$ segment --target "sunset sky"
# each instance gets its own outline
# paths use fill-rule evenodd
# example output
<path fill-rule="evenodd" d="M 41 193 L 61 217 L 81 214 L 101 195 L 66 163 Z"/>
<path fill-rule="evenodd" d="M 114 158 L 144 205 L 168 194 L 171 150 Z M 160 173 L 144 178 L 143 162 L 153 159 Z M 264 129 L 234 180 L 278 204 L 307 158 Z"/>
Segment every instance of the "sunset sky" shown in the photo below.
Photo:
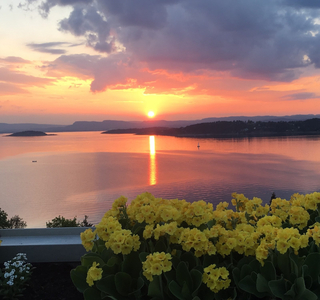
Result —
<path fill-rule="evenodd" d="M 206 117 L 311 114 L 320 114 L 320 1 L 315 0 L 91 0 L 0 0 L 0 123 L 25 123 L 69 124 L 80 120 L 97 121 L 108 120 L 146 120 L 148 112 L 153 111 L 156 119 L 175 120 L 201 119 Z"/>

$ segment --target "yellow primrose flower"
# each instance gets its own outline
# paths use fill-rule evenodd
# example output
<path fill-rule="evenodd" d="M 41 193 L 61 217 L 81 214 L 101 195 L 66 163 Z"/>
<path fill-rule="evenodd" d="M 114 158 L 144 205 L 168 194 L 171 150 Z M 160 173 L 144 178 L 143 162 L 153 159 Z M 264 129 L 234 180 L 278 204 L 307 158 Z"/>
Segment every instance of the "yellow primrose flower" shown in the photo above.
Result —
<path fill-rule="evenodd" d="M 132 250 L 136 251 L 139 249 L 141 242 L 140 244 L 139 236 L 137 235 L 132 235 L 132 231 L 123 229 L 121 230 L 115 231 L 115 232 L 111 234 L 109 239 L 105 243 L 105 245 L 107 249 L 111 248 L 112 251 L 116 254 L 122 253 L 123 254 L 129 254 Z"/>
<path fill-rule="evenodd" d="M 92 249 L 94 244 L 93 242 L 96 236 L 96 231 L 92 231 L 92 229 L 88 228 L 90 229 L 87 229 L 83 232 L 80 233 L 80 237 L 82 242 L 82 244 L 86 250 L 87 251 L 93 250 Z"/>
<path fill-rule="evenodd" d="M 122 227 L 117 218 L 112 216 L 106 217 L 104 216 L 101 220 L 99 224 L 96 225 L 96 232 L 99 237 L 100 238 L 104 241 L 107 241 L 112 233 L 116 231 L 121 230 Z"/>
<path fill-rule="evenodd" d="M 153 224 L 151 225 L 146 225 L 144 231 L 143 230 L 143 235 L 144 239 L 148 239 L 152 237 L 153 233 L 154 226 Z"/>
<path fill-rule="evenodd" d="M 99 264 L 100 263 L 93 262 L 92 267 L 90 267 L 89 271 L 88 269 L 86 281 L 90 287 L 93 286 L 94 282 L 100 280 L 102 278 L 102 274 L 103 270 L 100 268 L 98 268 Z"/>
<path fill-rule="evenodd" d="M 156 252 L 152 254 L 149 254 L 144 262 L 142 263 L 143 267 L 143 275 L 150 281 L 152 281 L 154 275 L 160 275 L 163 273 L 161 272 L 166 272 L 170 271 L 172 267 L 171 258 L 171 254 L 163 252 L 159 253 L 160 252 Z"/>
<path fill-rule="evenodd" d="M 277 241 L 277 250 L 282 254 L 286 253 L 286 252 L 289 248 L 290 246 L 288 242 L 285 240 L 281 239 Z"/>
<path fill-rule="evenodd" d="M 224 267 L 218 268 L 217 269 L 215 264 L 213 264 L 209 266 L 205 268 L 204 267 L 204 272 L 202 277 L 202 281 L 215 293 L 216 293 L 221 290 L 224 289 L 228 288 L 231 282 L 232 281 L 228 278 L 229 274 L 229 271 Z"/>

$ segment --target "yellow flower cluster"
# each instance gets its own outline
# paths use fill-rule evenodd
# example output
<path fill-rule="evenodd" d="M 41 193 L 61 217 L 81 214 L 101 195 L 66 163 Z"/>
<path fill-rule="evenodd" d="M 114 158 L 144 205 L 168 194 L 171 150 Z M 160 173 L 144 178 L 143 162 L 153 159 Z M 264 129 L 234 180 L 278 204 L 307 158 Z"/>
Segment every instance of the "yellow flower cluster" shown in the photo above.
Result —
<path fill-rule="evenodd" d="M 132 235 L 132 232 L 129 230 L 123 229 L 117 218 L 106 213 L 99 224 L 96 227 L 96 232 L 98 236 L 101 240 L 105 241 L 105 245 L 107 249 L 111 248 L 115 254 L 116 253 L 129 254 L 132 250 L 137 251 L 140 246 L 140 241 L 138 235 Z M 124 198 L 119 198 L 118 201 L 121 200 L 122 202 Z M 118 204 L 114 207 L 118 207 L 119 203 Z"/>
<path fill-rule="evenodd" d="M 127 198 L 123 196 L 121 196 L 113 202 L 112 207 L 104 216 L 104 217 L 108 217 L 110 216 L 114 217 L 119 218 L 120 215 L 123 210 L 126 206 L 127 200 Z"/>
<path fill-rule="evenodd" d="M 196 228 L 191 229 L 189 228 L 184 228 L 181 233 L 180 236 L 178 243 L 181 245 L 183 250 L 188 252 L 192 249 L 194 249 L 195 257 L 199 257 L 207 253 L 210 255 L 212 255 L 216 253 L 216 248 L 211 241 L 209 241 L 205 233 Z"/>
<path fill-rule="evenodd" d="M 317 246 L 319 246 L 320 242 L 320 224 L 318 223 L 316 223 L 313 227 L 313 229 L 308 229 L 306 236 L 307 234 L 307 236 L 312 238 Z"/>
<path fill-rule="evenodd" d="M 120 230 L 114 231 L 106 242 L 105 245 L 107 249 L 111 248 L 114 253 L 117 254 L 121 253 L 127 255 L 125 254 L 129 254 L 132 250 L 136 251 L 139 249 L 140 245 L 139 236 L 137 235 L 132 235 L 132 232 L 129 230 L 122 229 Z"/>
<path fill-rule="evenodd" d="M 156 252 L 152 254 L 147 255 L 146 261 L 143 262 L 143 275 L 150 281 L 154 280 L 153 279 L 153 275 L 161 275 L 163 271 L 164 272 L 167 272 L 171 270 L 172 266 L 171 257 L 172 259 L 171 254 L 169 254 L 164 252 L 158 253 L 160 252 Z"/>
<path fill-rule="evenodd" d="M 222 201 L 214 210 L 212 204 L 201 201 L 190 203 L 179 199 L 168 200 L 156 198 L 151 193 L 144 193 L 135 198 L 127 207 L 127 199 L 123 197 L 118 198 L 114 203 L 111 210 L 106 213 L 94 232 L 90 228 L 81 234 L 81 240 L 87 251 L 91 250 L 96 235 L 105 242 L 105 246 L 112 249 L 114 253 L 128 254 L 132 251 L 137 251 L 140 246 L 140 240 L 138 235 L 133 235 L 131 230 L 122 228 L 121 224 L 125 221 L 129 224 L 127 228 L 141 224 L 145 226 L 141 239 L 147 240 L 151 243 L 165 236 L 171 245 L 171 250 L 176 248 L 175 243 L 185 251 L 191 251 L 195 256 L 200 257 L 206 254 L 212 255 L 219 254 L 224 257 L 234 252 L 248 256 L 255 256 L 262 265 L 272 250 L 283 254 L 290 250 L 296 253 L 302 248 L 308 247 L 309 239 L 314 239 L 316 244 L 320 246 L 320 224 L 316 224 L 307 231 L 308 223 L 310 219 L 310 211 L 320 209 L 320 193 L 315 193 L 306 195 L 294 194 L 289 201 L 279 198 L 273 199 L 270 205 L 263 205 L 262 200 L 256 197 L 250 200 L 242 194 L 232 193 L 232 203 L 237 210 L 228 209 L 228 203 Z M 171 269 L 171 263 L 165 253 L 155 253 L 149 255 L 143 266 L 145 276 L 151 281 L 153 276 Z M 206 273 L 216 274 L 217 270 L 213 267 Z M 210 286 L 217 289 L 212 282 L 208 281 Z"/>
<path fill-rule="evenodd" d="M 93 232 L 92 229 L 88 229 L 81 233 L 81 237 L 82 243 L 86 250 L 88 251 L 92 250 L 96 236 L 97 234 L 100 239 L 104 241 L 107 249 L 111 248 L 115 254 L 121 253 L 124 254 L 129 254 L 132 250 L 137 251 L 139 248 L 141 243 L 138 235 L 132 235 L 132 232 L 129 230 L 124 230 L 116 217 L 106 214 L 98 225 L 96 225 L 96 228 Z"/>
<path fill-rule="evenodd" d="M 196 202 L 190 203 L 183 200 L 174 199 L 172 200 L 168 200 L 160 198 L 155 198 L 151 193 L 144 193 L 135 198 L 128 207 L 127 212 L 130 219 L 139 223 L 156 224 L 163 222 L 176 222 L 179 226 L 183 221 L 190 225 L 198 227 L 202 224 L 205 224 L 213 218 L 213 205 L 201 200 Z"/>
<path fill-rule="evenodd" d="M 202 281 L 215 293 L 219 292 L 220 290 L 228 288 L 231 282 L 231 281 L 228 276 L 229 276 L 229 271 L 224 267 L 218 268 L 217 269 L 215 264 L 212 264 L 204 269 L 204 272 L 202 277 Z"/>
<path fill-rule="evenodd" d="M 80 235 L 82 243 L 82 244 L 86 250 L 87 251 L 93 250 L 92 249 L 94 244 L 93 241 L 94 241 L 96 236 L 96 232 L 91 229 L 86 229 L 83 233 L 82 231 Z"/>
<path fill-rule="evenodd" d="M 107 241 L 108 241 L 110 237 L 113 233 L 122 229 L 122 227 L 117 218 L 112 216 L 108 216 L 108 214 L 104 214 L 106 215 L 103 217 L 98 225 L 96 225 L 96 232 L 99 238 L 106 242 Z"/>
<path fill-rule="evenodd" d="M 93 262 L 93 264 L 90 268 L 87 273 L 86 282 L 87 282 L 89 286 L 93 286 L 94 282 L 100 280 L 102 278 L 102 274 L 103 270 L 100 268 L 98 268 L 99 264 L 100 263 Z"/>

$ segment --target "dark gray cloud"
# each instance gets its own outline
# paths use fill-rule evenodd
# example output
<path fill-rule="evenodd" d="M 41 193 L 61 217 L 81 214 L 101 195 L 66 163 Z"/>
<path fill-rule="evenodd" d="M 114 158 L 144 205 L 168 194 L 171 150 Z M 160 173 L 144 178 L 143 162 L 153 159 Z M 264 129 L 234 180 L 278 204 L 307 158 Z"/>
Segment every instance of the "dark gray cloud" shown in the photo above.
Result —
<path fill-rule="evenodd" d="M 55 5 L 65 6 L 70 5 L 85 4 L 83 5 L 89 4 L 93 2 L 93 0 L 45 0 L 47 1 L 43 1 L 39 7 L 40 13 L 43 15 L 41 16 L 47 17 L 52 7 L 57 6 Z M 34 0 L 31 0 L 32 1 Z"/>
<path fill-rule="evenodd" d="M 80 45 L 78 44 L 73 44 L 65 42 L 51 42 L 47 43 L 31 43 L 26 45 L 35 51 L 36 51 L 44 53 L 55 54 L 62 55 L 60 54 L 65 54 L 67 51 L 63 49 L 57 49 L 54 47 L 64 47 L 62 46 L 68 47 L 72 47 Z"/>
<path fill-rule="evenodd" d="M 291 81 L 301 76 L 301 70 L 310 65 L 320 69 L 320 27 L 316 20 L 319 14 L 320 1 L 306 0 L 272 0 L 264 1 L 242 0 L 177 0 L 173 1 L 153 0 L 72 0 L 67 1 L 57 0 L 45 0 L 39 3 L 41 7 L 47 7 L 47 13 L 54 5 L 72 5 L 73 10 L 68 18 L 62 20 L 59 25 L 61 30 L 86 38 L 87 45 L 101 53 L 115 54 L 122 50 L 122 55 L 111 55 L 100 62 L 107 68 L 99 73 L 95 73 L 95 81 L 99 82 L 97 90 L 101 90 L 104 82 L 106 87 L 110 78 L 106 74 L 110 68 L 119 76 L 127 76 L 123 57 L 137 66 L 142 66 L 150 70 L 163 69 L 170 73 L 181 72 L 192 74 L 205 70 L 209 72 L 224 71 L 235 77 L 273 81 Z M 114 59 L 119 59 L 118 64 Z"/>
<path fill-rule="evenodd" d="M 302 92 L 298 93 L 295 93 L 284 96 L 281 98 L 288 100 L 305 100 L 309 99 L 320 98 L 320 95 L 314 94 L 316 93 L 306 92 Z"/>
<path fill-rule="evenodd" d="M 289 6 L 294 6 L 306 8 L 320 8 L 320 1 L 318 0 L 284 0 L 283 3 Z"/>
<path fill-rule="evenodd" d="M 110 53 L 115 49 L 114 38 L 110 36 L 110 28 L 109 23 L 105 21 L 102 15 L 97 12 L 95 8 L 89 7 L 85 9 L 81 7 L 76 7 L 72 12 L 68 18 L 61 21 L 59 25 L 61 31 L 66 31 L 71 33 L 77 36 L 85 36 L 87 41 L 87 45 L 95 49 L 96 51 Z"/>
<path fill-rule="evenodd" d="M 171 3 L 166 1 L 150 0 L 134 0 L 136 1 L 128 0 L 117 1 L 111 0 L 106 0 L 104 1 L 98 1 L 98 8 L 105 14 L 107 18 L 112 17 L 114 22 L 122 26 L 133 26 L 144 27 L 150 29 L 155 29 L 164 27 L 166 23 L 167 13 L 165 4 Z M 177 1 L 170 2 L 173 3 Z"/>

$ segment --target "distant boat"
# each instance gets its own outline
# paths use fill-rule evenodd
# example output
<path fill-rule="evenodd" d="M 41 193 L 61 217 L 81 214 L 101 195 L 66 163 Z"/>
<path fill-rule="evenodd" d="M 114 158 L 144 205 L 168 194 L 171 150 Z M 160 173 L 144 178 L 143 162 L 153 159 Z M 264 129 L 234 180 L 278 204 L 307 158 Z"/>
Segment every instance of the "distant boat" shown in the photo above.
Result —
<path fill-rule="evenodd" d="M 197 146 L 199 150 L 200 147 L 199 142 Z"/>

